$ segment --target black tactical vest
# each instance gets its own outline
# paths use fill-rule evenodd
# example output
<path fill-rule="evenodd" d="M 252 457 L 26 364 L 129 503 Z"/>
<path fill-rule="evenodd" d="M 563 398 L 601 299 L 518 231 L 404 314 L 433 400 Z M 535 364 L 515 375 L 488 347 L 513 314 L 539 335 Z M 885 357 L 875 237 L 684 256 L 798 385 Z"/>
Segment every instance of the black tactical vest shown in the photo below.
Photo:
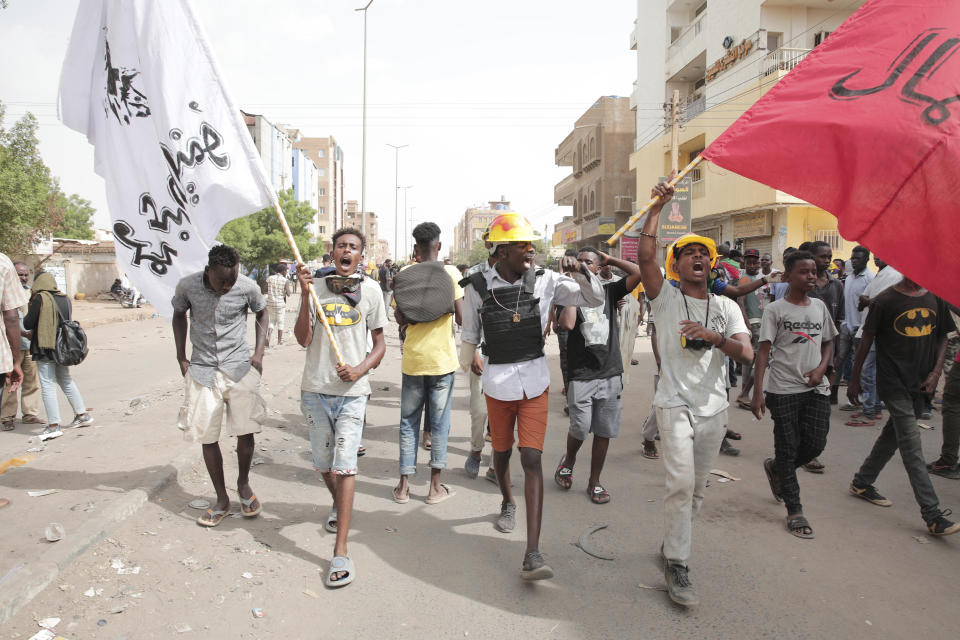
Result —
<path fill-rule="evenodd" d="M 505 364 L 533 360 L 543 356 L 544 339 L 541 323 L 539 300 L 534 294 L 536 279 L 543 271 L 530 268 L 524 275 L 520 285 L 499 287 L 492 291 L 488 289 L 483 273 L 475 273 L 467 278 L 480 296 L 482 301 L 480 312 L 484 341 L 481 345 L 482 353 L 487 357 L 490 364 Z"/>

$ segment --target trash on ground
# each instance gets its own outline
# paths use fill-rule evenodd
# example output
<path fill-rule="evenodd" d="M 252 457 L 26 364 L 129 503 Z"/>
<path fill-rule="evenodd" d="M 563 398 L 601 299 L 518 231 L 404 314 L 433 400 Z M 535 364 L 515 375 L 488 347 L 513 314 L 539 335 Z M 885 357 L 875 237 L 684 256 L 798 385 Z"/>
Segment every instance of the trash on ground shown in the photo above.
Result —
<path fill-rule="evenodd" d="M 397 528 L 389 527 L 385 529 L 386 532 L 393 533 L 398 531 L 398 529 Z"/>
<path fill-rule="evenodd" d="M 53 631 L 47 629 L 41 629 L 41 630 L 29 638 L 29 640 L 67 640 Z"/>
<path fill-rule="evenodd" d="M 65 534 L 65 530 L 62 524 L 58 523 L 51 523 L 46 526 L 44 534 L 46 539 L 50 542 L 55 542 L 61 540 Z"/>
<path fill-rule="evenodd" d="M 251 466 L 256 466 L 265 463 L 265 460 L 261 457 L 254 457 L 251 462 Z"/>
<path fill-rule="evenodd" d="M 716 480 L 720 483 L 726 483 L 731 481 L 731 479 L 725 477 L 721 477 Z"/>
<path fill-rule="evenodd" d="M 202 499 L 195 499 L 188 504 L 189 507 L 194 509 L 203 510 L 209 509 L 211 505 L 209 501 Z"/>
<path fill-rule="evenodd" d="M 656 502 L 656 499 L 654 499 L 650 498 L 652 499 L 647 499 L 647 502 L 651 503 Z"/>
<path fill-rule="evenodd" d="M 713 469 L 709 472 L 712 474 L 728 480 L 737 481 L 741 479 L 733 476 L 729 473 L 723 470 Z"/>
<path fill-rule="evenodd" d="M 107 623 L 108 622 L 104 619 L 99 619 L 97 622 L 97 626 L 100 627 L 102 627 L 106 625 Z"/>
<path fill-rule="evenodd" d="M 647 585 L 642 583 L 637 583 L 637 587 L 642 589 L 660 591 L 665 592 L 668 590 L 664 587 Z"/>
<path fill-rule="evenodd" d="M 188 624 L 182 623 L 176 626 L 175 628 L 178 633 L 184 633 L 192 631 L 192 627 Z"/>
<path fill-rule="evenodd" d="M 184 566 L 190 566 L 195 565 L 198 563 L 197 562 L 192 556 L 182 559 L 181 562 Z"/>
<path fill-rule="evenodd" d="M 120 605 L 112 608 L 109 612 L 109 613 L 114 614 L 118 614 L 123 613 L 126 609 L 126 605 Z"/>
<path fill-rule="evenodd" d="M 38 625 L 43 628 L 52 629 L 56 627 L 56 625 L 60 623 L 61 618 L 55 617 L 49 617 L 37 621 Z"/>
<path fill-rule="evenodd" d="M 588 554 L 599 559 L 611 561 L 615 559 L 612 555 L 605 554 L 594 549 L 589 541 L 589 537 L 595 532 L 607 528 L 606 524 L 591 526 L 581 535 L 575 545 Z"/>
<path fill-rule="evenodd" d="M 37 452 L 41 452 L 45 450 L 45 446 L 41 446 L 39 447 L 34 447 L 27 449 L 27 452 L 35 453 Z"/>
<path fill-rule="evenodd" d="M 315 599 L 321 599 L 321 596 L 317 593 L 309 589 L 305 589 L 301 592 Z"/>
<path fill-rule="evenodd" d="M 927 430 L 934 430 L 934 426 L 924 423 L 919 423 L 918 421 L 917 425 L 919 428 Z"/>
<path fill-rule="evenodd" d="M 242 577 L 249 580 L 253 578 L 253 574 L 249 572 L 245 572 L 241 574 Z"/>
<path fill-rule="evenodd" d="M 252 609 L 252 614 L 254 618 L 263 618 L 265 614 L 262 608 L 257 607 Z"/>
<path fill-rule="evenodd" d="M 928 537 L 924 536 L 913 536 L 913 538 L 917 543 L 922 544 L 928 544 L 930 543 L 930 539 Z"/>

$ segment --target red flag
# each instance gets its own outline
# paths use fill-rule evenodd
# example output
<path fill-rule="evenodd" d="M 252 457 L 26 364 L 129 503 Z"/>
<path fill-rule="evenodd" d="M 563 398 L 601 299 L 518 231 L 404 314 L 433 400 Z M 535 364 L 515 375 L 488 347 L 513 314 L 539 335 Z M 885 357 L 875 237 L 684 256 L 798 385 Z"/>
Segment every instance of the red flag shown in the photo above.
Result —
<path fill-rule="evenodd" d="M 913 280 L 960 306 L 960 287 L 947 259 L 960 248 L 960 75 L 960 8 L 959 0 L 870 0 L 714 141 L 701 155 L 718 165 L 808 201 L 836 215 L 842 236 L 855 239 Z"/>

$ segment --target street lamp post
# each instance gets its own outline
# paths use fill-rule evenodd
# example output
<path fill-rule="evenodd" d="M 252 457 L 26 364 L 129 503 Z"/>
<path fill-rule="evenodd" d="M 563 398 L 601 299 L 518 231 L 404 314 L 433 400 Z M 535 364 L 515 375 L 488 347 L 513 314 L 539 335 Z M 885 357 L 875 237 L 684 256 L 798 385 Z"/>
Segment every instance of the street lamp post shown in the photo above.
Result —
<path fill-rule="evenodd" d="M 363 41 L 363 83 L 362 126 L 362 157 L 361 180 L 362 184 L 361 191 L 361 227 L 363 232 L 366 233 L 366 208 L 365 204 L 366 184 L 366 129 L 367 111 L 366 90 L 367 68 L 367 10 L 374 0 L 370 0 L 364 7 L 355 9 L 355 11 L 362 11 L 364 18 Z"/>
<path fill-rule="evenodd" d="M 398 177 L 398 162 L 399 150 L 408 146 L 409 145 L 394 145 L 387 142 L 387 146 L 394 148 L 395 152 L 395 213 L 394 222 L 395 232 L 394 253 L 398 252 L 399 246 L 399 237 L 398 233 L 399 229 L 398 216 L 398 194 L 399 190 Z"/>
<path fill-rule="evenodd" d="M 413 213 L 416 207 L 411 205 L 408 215 L 408 223 L 411 228 L 414 222 Z M 410 242 L 408 255 L 412 255 L 413 250 L 412 245 L 412 238 L 410 238 L 405 242 Z"/>
<path fill-rule="evenodd" d="M 413 187 L 412 185 L 398 187 L 404 191 L 404 215 L 402 219 L 403 225 L 403 232 L 400 237 L 404 239 L 404 248 L 406 245 L 406 239 L 409 234 L 409 231 L 407 227 L 407 190 Z"/>

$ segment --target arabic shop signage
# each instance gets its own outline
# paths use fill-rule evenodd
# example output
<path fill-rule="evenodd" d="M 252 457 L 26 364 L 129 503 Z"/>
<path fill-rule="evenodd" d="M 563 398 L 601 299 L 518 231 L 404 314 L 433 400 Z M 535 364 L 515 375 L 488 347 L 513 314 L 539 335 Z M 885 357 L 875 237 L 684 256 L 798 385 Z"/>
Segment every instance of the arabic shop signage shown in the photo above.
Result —
<path fill-rule="evenodd" d="M 720 58 L 706 70 L 705 77 L 706 82 L 712 81 L 721 73 L 749 55 L 753 48 L 754 44 L 752 40 L 743 40 L 741 43 L 729 49 L 727 54 Z"/>
<path fill-rule="evenodd" d="M 692 219 L 691 214 L 691 193 L 692 181 L 691 177 L 685 177 L 676 185 L 673 198 L 661 209 L 658 227 L 658 239 L 661 243 L 668 244 L 691 232 Z M 668 178 L 661 178 L 665 182 Z"/>
<path fill-rule="evenodd" d="M 771 235 L 770 222 L 770 216 L 769 211 L 756 211 L 732 216 L 733 234 L 734 238 L 747 238 L 767 236 Z"/>
<path fill-rule="evenodd" d="M 563 233 L 563 243 L 564 245 L 576 243 L 580 238 L 580 231 L 579 227 L 569 229 L 564 229 L 562 233 Z"/>

